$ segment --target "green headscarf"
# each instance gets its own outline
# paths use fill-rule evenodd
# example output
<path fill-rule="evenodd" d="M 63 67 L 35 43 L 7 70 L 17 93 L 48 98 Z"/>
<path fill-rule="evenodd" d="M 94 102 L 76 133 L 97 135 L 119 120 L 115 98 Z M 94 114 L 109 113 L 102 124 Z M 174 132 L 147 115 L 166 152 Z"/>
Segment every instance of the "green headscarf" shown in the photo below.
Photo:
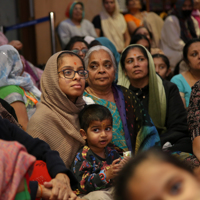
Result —
<path fill-rule="evenodd" d="M 159 133 L 164 133 L 166 130 L 165 124 L 166 118 L 166 97 L 165 90 L 163 85 L 162 80 L 156 73 L 154 64 L 153 59 L 150 53 L 144 46 L 136 44 L 133 44 L 124 49 L 121 55 L 121 59 L 124 52 L 127 48 L 136 46 L 141 46 L 146 52 L 148 57 L 149 75 L 149 103 L 148 110 L 149 114 L 152 119 L 154 124 L 158 130 Z M 123 87 L 129 88 L 130 84 L 130 81 L 127 76 L 126 77 L 123 68 L 122 70 L 121 62 L 120 62 L 118 70 L 118 85 L 125 86 Z"/>

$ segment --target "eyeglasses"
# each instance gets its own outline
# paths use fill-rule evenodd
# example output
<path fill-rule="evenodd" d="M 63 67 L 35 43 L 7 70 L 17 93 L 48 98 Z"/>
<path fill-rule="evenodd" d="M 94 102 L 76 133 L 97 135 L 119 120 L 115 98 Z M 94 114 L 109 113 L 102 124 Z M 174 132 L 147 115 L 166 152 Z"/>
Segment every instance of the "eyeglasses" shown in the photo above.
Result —
<path fill-rule="evenodd" d="M 81 78 L 82 79 L 86 79 L 88 76 L 88 71 L 86 70 L 81 70 L 75 71 L 70 69 L 67 69 L 63 70 L 59 72 L 58 73 L 58 74 L 62 72 L 65 78 L 69 79 L 73 79 L 74 78 L 76 73 L 78 73 L 78 74 Z"/>
<path fill-rule="evenodd" d="M 80 52 L 80 51 L 84 54 L 85 54 L 89 51 L 87 49 L 77 50 L 79 49 L 74 49 L 71 51 L 77 54 L 81 53 Z"/>

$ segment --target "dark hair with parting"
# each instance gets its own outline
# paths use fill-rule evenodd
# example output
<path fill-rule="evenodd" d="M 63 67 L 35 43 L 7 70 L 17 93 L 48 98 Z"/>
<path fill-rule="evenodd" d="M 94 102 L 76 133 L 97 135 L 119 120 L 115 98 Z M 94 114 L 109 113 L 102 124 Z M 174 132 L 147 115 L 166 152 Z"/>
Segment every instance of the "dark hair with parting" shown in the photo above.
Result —
<path fill-rule="evenodd" d="M 139 41 L 144 39 L 145 40 L 148 42 L 149 48 L 148 47 L 149 53 L 151 49 L 151 45 L 149 40 L 146 36 L 141 34 L 136 34 L 138 35 L 135 35 L 131 37 L 131 41 L 130 44 L 135 44 Z"/>
<path fill-rule="evenodd" d="M 65 50 L 72 50 L 73 47 L 76 42 L 83 42 L 87 47 L 88 48 L 89 48 L 88 44 L 84 39 L 84 37 L 79 36 L 76 36 L 72 37 L 68 43 L 65 48 Z"/>
<path fill-rule="evenodd" d="M 150 36 L 150 40 L 151 38 L 152 40 L 153 36 L 152 34 L 147 27 L 143 26 L 138 26 L 140 27 L 137 27 L 131 35 L 131 37 L 132 37 L 136 35 L 137 35 L 137 31 L 142 28 L 145 28 L 148 32 Z"/>
<path fill-rule="evenodd" d="M 185 163 L 167 152 L 163 152 L 162 150 L 157 147 L 158 148 L 154 147 L 150 149 L 139 153 L 127 163 L 116 178 L 115 181 L 114 199 L 117 200 L 128 200 L 129 198 L 129 191 L 127 191 L 127 185 L 130 179 L 133 178 L 136 170 L 140 165 L 142 163 L 145 161 L 150 160 L 156 160 L 162 162 L 168 163 L 174 165 L 174 166 L 179 168 L 185 170 L 190 173 L 193 174 L 193 172 L 191 168 Z"/>
<path fill-rule="evenodd" d="M 89 49 L 93 47 L 93 46 L 102 45 L 99 41 L 95 40 L 93 40 L 89 45 Z"/>
<path fill-rule="evenodd" d="M 162 54 L 155 54 L 151 56 L 154 58 L 161 58 L 166 65 L 168 70 L 170 67 L 170 63 L 168 58 L 166 58 L 168 57 Z"/>
<path fill-rule="evenodd" d="M 84 68 L 85 70 L 85 65 L 83 60 L 80 56 L 73 52 L 69 51 L 63 51 L 58 55 L 57 60 L 57 68 L 59 68 L 62 58 L 67 55 L 73 56 L 77 56 L 81 61 Z"/>
<path fill-rule="evenodd" d="M 111 124 L 113 121 L 112 115 L 108 108 L 105 107 L 101 105 L 97 104 L 92 104 L 84 107 L 79 114 L 79 120 L 81 129 L 85 129 L 84 130 L 87 134 L 87 130 L 92 122 L 95 121 L 100 121 L 107 120 L 105 119 L 111 120 Z"/>
<path fill-rule="evenodd" d="M 191 45 L 192 44 L 198 42 L 200 42 L 200 39 L 198 38 L 194 38 L 192 39 L 187 42 L 186 43 L 183 49 L 183 57 L 184 61 L 188 64 L 189 63 L 188 56 L 188 50 Z"/>
<path fill-rule="evenodd" d="M 122 69 L 125 70 L 125 60 L 127 56 L 127 55 L 131 49 L 137 48 L 140 49 L 140 50 L 146 59 L 149 60 L 148 57 L 146 50 L 141 46 L 136 44 L 137 45 L 127 47 L 123 52 L 122 52 L 120 61 Z"/>

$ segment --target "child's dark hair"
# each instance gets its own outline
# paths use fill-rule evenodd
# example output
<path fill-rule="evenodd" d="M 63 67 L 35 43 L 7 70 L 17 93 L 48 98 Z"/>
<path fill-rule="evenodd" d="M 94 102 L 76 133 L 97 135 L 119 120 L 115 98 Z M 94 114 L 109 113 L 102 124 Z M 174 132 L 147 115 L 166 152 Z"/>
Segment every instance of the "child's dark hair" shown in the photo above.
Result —
<path fill-rule="evenodd" d="M 112 115 L 108 108 L 105 107 L 101 105 L 97 104 L 92 104 L 84 107 L 79 114 L 79 120 L 81 129 L 84 129 L 85 132 L 87 132 L 87 130 L 92 122 L 95 121 L 100 121 L 107 120 L 105 119 L 111 120 L 111 124 L 113 122 Z"/>
<path fill-rule="evenodd" d="M 170 63 L 168 58 L 166 58 L 168 57 L 162 54 L 155 54 L 151 56 L 154 58 L 161 58 L 166 65 L 168 70 L 170 67 Z"/>
<path fill-rule="evenodd" d="M 147 160 L 153 159 L 161 162 L 165 162 L 173 165 L 190 173 L 193 174 L 193 172 L 191 168 L 185 163 L 174 156 L 166 152 L 163 152 L 161 149 L 155 147 L 143 152 L 141 152 L 128 162 L 120 172 L 115 181 L 115 193 L 114 191 L 115 200 L 126 200 L 130 199 L 128 197 L 127 184 L 129 180 L 133 177 L 137 168 L 143 162 Z"/>
<path fill-rule="evenodd" d="M 139 34 L 140 33 L 137 33 L 138 30 L 142 28 L 145 28 L 148 32 L 151 40 L 153 37 L 153 35 L 152 34 L 147 27 L 143 26 L 138 26 L 140 27 L 137 27 L 131 35 L 131 37 L 132 37 Z"/>
<path fill-rule="evenodd" d="M 149 48 L 148 47 L 149 53 L 151 49 L 151 45 L 149 40 L 146 36 L 141 34 L 136 34 L 138 35 L 135 35 L 131 37 L 131 41 L 130 44 L 135 44 L 139 41 L 144 39 L 145 40 L 148 42 Z"/>

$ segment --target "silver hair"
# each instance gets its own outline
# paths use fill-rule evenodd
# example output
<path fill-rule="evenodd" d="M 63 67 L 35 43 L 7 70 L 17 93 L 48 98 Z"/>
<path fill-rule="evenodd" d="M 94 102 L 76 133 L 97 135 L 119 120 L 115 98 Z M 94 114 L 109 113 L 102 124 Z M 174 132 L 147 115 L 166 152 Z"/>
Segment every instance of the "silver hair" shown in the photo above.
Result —
<path fill-rule="evenodd" d="M 96 45 L 98 46 L 95 46 L 91 48 L 90 48 L 85 57 L 84 60 L 86 70 L 87 70 L 89 62 L 90 57 L 93 52 L 96 51 L 103 50 L 105 51 L 110 55 L 112 63 L 114 67 L 115 73 L 117 69 L 116 60 L 112 52 L 107 47 L 100 45 Z"/>

